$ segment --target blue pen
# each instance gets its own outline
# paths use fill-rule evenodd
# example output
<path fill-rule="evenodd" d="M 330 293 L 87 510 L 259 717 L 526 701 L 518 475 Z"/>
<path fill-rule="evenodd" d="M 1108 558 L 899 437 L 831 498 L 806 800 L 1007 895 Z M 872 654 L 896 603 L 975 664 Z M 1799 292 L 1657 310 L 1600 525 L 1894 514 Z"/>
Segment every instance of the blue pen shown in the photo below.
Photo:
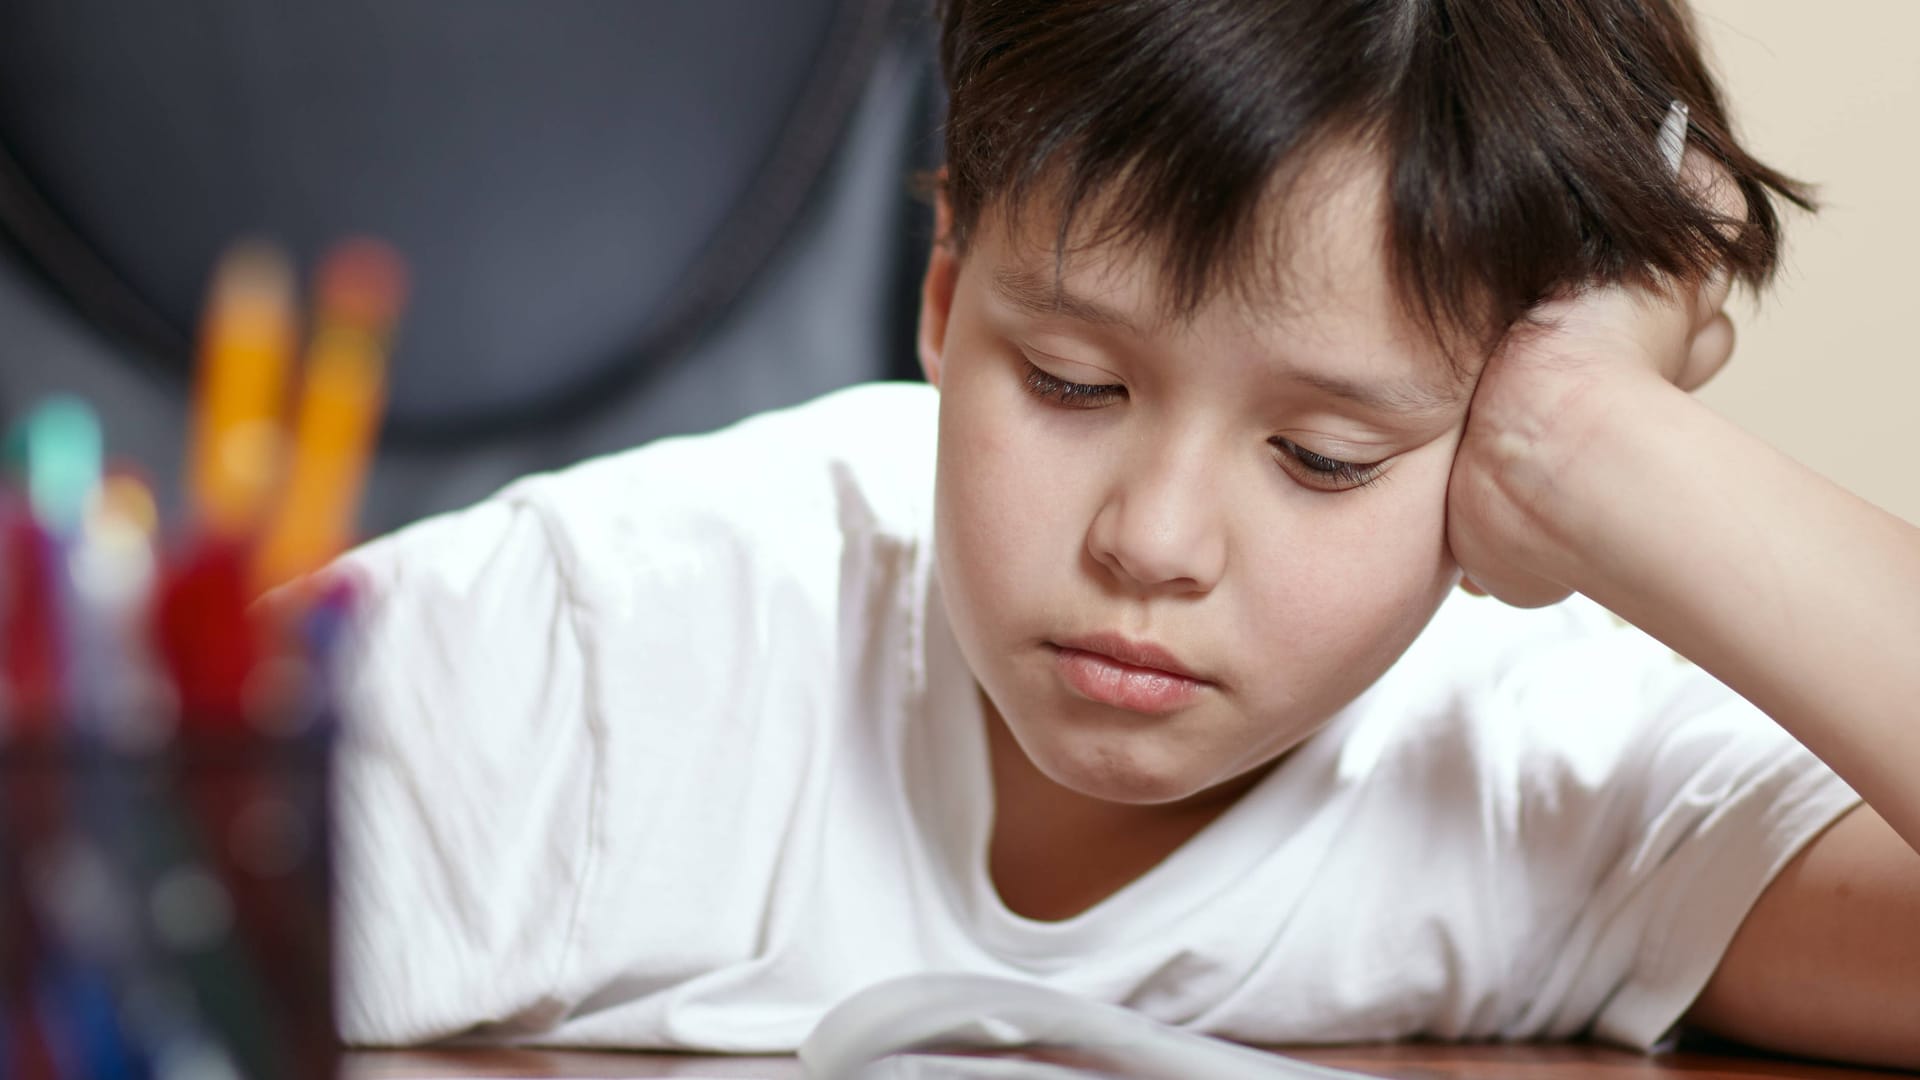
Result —
<path fill-rule="evenodd" d="M 47 973 L 47 998 L 42 1000 L 56 1012 L 49 1024 L 63 1034 L 67 1052 L 61 1056 L 73 1076 L 96 1080 L 134 1080 L 146 1070 L 136 1067 L 136 1058 L 119 1021 L 111 983 L 100 972 L 80 963 L 62 963 Z"/>

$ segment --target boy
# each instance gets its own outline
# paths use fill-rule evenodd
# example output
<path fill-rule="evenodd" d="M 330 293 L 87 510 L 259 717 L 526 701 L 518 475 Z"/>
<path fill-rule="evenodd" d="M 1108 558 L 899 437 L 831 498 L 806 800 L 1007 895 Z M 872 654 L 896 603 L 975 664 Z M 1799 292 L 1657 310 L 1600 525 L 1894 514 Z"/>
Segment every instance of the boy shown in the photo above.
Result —
<path fill-rule="evenodd" d="M 1230 1037 L 1259 1041 L 1578 1036 L 1650 1046 L 1682 1020 L 1777 1050 L 1920 1066 L 1920 692 L 1907 657 L 1920 646 L 1920 535 L 1733 430 L 1687 396 L 1728 358 L 1727 283 L 1763 281 L 1777 257 L 1773 197 L 1795 189 L 1736 145 L 1681 12 L 1648 0 L 1141 0 L 1125 3 L 952 0 L 944 8 L 948 164 L 923 299 L 921 354 L 931 387 L 859 387 L 704 438 L 669 441 L 515 485 L 491 501 L 374 543 L 346 560 L 372 593 L 353 697 L 361 720 L 343 763 L 345 1032 L 357 1042 L 409 1042 L 466 1032 L 540 1042 L 736 1050 L 789 1050 L 836 1000 L 893 974 L 954 969 L 1020 975 Z M 1692 118 L 1677 179 L 1656 135 L 1677 100 Z"/>

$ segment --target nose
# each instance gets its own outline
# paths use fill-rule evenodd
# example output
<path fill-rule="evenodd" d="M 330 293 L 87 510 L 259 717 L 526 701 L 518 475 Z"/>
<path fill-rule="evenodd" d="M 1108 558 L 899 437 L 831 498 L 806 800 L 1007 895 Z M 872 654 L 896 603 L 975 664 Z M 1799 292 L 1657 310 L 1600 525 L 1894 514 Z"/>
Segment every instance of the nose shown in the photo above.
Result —
<path fill-rule="evenodd" d="M 1092 521 L 1087 534 L 1087 549 L 1092 558 L 1126 584 L 1136 589 L 1182 593 L 1205 593 L 1217 585 L 1226 567 L 1228 547 L 1221 478 L 1203 447 L 1191 447 L 1183 451 L 1147 450 L 1141 460 L 1122 469 Z"/>

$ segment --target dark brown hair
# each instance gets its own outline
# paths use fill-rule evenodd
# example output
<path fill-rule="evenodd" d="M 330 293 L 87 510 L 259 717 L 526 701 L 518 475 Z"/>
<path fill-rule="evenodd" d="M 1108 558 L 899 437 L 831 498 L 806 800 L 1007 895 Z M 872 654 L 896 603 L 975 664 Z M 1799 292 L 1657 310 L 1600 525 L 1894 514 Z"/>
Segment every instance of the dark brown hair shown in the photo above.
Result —
<path fill-rule="evenodd" d="M 1172 311 L 1190 314 L 1217 286 L 1243 280 L 1260 247 L 1253 239 L 1262 201 L 1317 149 L 1342 138 L 1358 138 L 1384 162 L 1390 201 L 1386 243 L 1403 300 L 1436 331 L 1461 330 L 1486 343 L 1540 300 L 1571 285 L 1701 278 L 1719 266 L 1751 286 L 1765 282 L 1777 264 L 1781 236 L 1773 196 L 1810 207 L 1804 188 L 1753 158 L 1736 141 L 1687 14 L 1674 0 L 943 0 L 941 58 L 949 95 L 945 186 L 954 218 L 949 240 L 963 250 L 984 211 L 1016 212 L 1041 192 L 1061 213 L 1056 254 L 1062 257 L 1077 214 L 1098 240 L 1119 238 L 1148 245 L 1161 261 Z M 1656 132 L 1676 99 L 1690 109 L 1689 142 L 1731 174 L 1746 202 L 1745 220 L 1723 218 L 1680 186 L 1656 144 Z"/>

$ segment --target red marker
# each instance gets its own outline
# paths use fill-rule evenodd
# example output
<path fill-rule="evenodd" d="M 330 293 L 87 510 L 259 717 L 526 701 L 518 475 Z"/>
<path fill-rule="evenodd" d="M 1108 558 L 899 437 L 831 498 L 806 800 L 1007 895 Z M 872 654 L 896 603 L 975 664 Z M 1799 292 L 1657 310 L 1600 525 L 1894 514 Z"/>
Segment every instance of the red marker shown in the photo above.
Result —
<path fill-rule="evenodd" d="M 178 695 L 182 722 L 222 726 L 246 721 L 246 686 L 265 652 L 261 628 L 249 614 L 251 595 L 248 552 L 238 540 L 204 538 L 167 567 L 155 599 L 153 622 L 155 647 Z"/>

